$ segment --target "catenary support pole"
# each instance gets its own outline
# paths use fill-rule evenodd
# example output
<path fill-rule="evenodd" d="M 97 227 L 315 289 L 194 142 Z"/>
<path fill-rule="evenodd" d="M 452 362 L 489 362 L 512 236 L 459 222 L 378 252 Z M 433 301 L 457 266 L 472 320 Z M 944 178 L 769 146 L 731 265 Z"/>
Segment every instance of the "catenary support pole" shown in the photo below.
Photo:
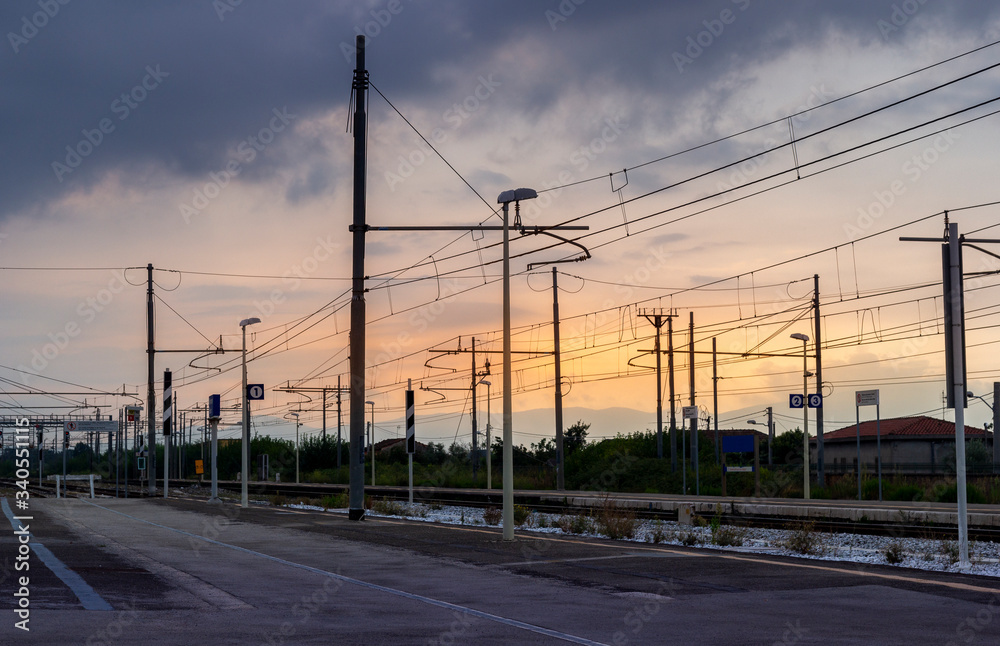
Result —
<path fill-rule="evenodd" d="M 509 541 L 514 539 L 513 488 L 512 405 L 511 344 L 510 332 L 511 308 L 510 295 L 509 230 L 509 202 L 503 202 L 503 293 L 502 314 L 503 336 L 503 419 L 502 508 L 503 540 Z"/>
<path fill-rule="evenodd" d="M 716 338 L 712 337 L 713 368 L 713 417 L 715 445 L 715 458 L 717 465 L 720 463 L 720 438 L 718 424 L 718 383 L 717 360 L 716 348 L 717 348 Z"/>
<path fill-rule="evenodd" d="M 958 231 L 958 224 L 952 221 L 948 226 L 948 249 L 951 293 L 946 295 L 945 302 L 951 309 L 952 370 L 953 384 L 955 420 L 955 445 L 957 494 L 958 530 L 960 568 L 969 568 L 966 468 L 965 423 L 964 418 L 966 395 L 964 356 L 964 328 L 963 281 L 961 269 L 961 242 Z"/>
<path fill-rule="evenodd" d="M 557 270 L 554 266 L 552 270 L 553 290 L 553 332 L 554 354 L 555 400 L 555 430 L 556 450 L 557 490 L 565 490 L 565 465 L 561 376 L 561 358 L 560 325 L 558 298 L 558 289 Z M 662 458 L 662 438 L 658 439 L 661 445 L 660 452 Z"/>
<path fill-rule="evenodd" d="M 153 265 L 148 263 L 147 268 L 147 411 L 147 444 L 148 448 L 147 467 L 148 492 L 151 496 L 155 494 L 156 453 L 155 448 L 155 358 L 153 284 Z"/>
<path fill-rule="evenodd" d="M 365 431 L 365 336 L 366 314 L 364 272 L 366 221 L 366 159 L 368 75 L 365 65 L 365 36 L 359 34 L 356 38 L 356 67 L 353 80 L 355 107 L 353 119 L 354 133 L 353 222 L 352 233 L 353 239 L 352 288 L 350 346 L 350 464 L 349 487 L 349 519 L 354 520 L 364 519 L 364 469 L 362 447 Z"/>
<path fill-rule="evenodd" d="M 473 482 L 476 482 L 478 471 L 478 431 L 477 408 L 477 376 L 476 353 L 476 339 L 472 336 L 471 351 L 471 413 L 472 443 L 471 462 L 473 477 Z"/>
<path fill-rule="evenodd" d="M 822 371 L 820 299 L 819 294 L 819 274 L 814 274 L 814 295 L 813 299 L 814 319 L 814 331 L 816 375 L 816 392 L 822 396 L 823 390 Z M 824 449 L 824 410 L 821 404 L 816 410 L 817 456 L 817 484 L 820 488 L 825 486 Z M 804 393 L 805 397 L 809 395 Z"/>
<path fill-rule="evenodd" d="M 677 449 L 676 406 L 675 408 L 676 401 L 674 375 L 674 355 L 672 321 L 673 315 L 671 312 L 667 317 L 668 335 L 668 391 L 670 402 L 670 409 L 669 428 L 671 459 L 671 473 L 676 472 L 678 464 Z M 681 461 L 684 462 L 683 455 Z"/>

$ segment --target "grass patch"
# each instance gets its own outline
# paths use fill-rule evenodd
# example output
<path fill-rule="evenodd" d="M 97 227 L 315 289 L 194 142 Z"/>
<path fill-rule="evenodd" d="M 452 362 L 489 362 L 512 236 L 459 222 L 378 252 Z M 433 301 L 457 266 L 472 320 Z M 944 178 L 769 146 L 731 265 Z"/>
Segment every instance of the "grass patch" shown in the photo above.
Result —
<path fill-rule="evenodd" d="M 822 546 L 819 535 L 815 531 L 815 523 L 811 522 L 805 522 L 794 528 L 792 532 L 785 540 L 783 546 L 794 552 L 806 555 L 813 555 L 822 553 Z"/>
<path fill-rule="evenodd" d="M 370 507 L 373 512 L 387 515 L 400 516 L 410 516 L 407 506 L 397 501 L 384 498 L 383 499 L 375 500 Z"/>
<path fill-rule="evenodd" d="M 590 517 L 584 515 L 574 514 L 566 514 L 561 516 L 555 521 L 555 525 L 565 533 L 576 534 L 585 534 L 592 533 L 594 529 L 593 522 Z"/>
<path fill-rule="evenodd" d="M 900 564 L 904 559 L 905 555 L 903 546 L 900 541 L 893 541 L 884 549 L 883 553 L 886 559 L 887 563 L 894 565 Z"/>
<path fill-rule="evenodd" d="M 324 509 L 339 509 L 348 507 L 348 498 L 346 494 L 335 494 L 333 495 L 327 495 L 321 499 L 320 504 Z"/>

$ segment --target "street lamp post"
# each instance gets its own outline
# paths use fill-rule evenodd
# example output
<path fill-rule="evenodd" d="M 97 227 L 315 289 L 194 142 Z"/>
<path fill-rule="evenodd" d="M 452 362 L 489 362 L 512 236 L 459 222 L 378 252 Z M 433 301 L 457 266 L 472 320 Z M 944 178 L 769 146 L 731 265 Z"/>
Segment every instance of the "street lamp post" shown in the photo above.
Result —
<path fill-rule="evenodd" d="M 804 499 L 810 499 L 810 485 L 809 472 L 810 466 L 808 420 L 808 377 L 810 374 L 807 368 L 807 345 L 809 338 L 806 334 L 795 333 L 790 335 L 793 339 L 801 340 L 803 343 L 803 403 L 803 428 L 804 432 L 803 437 L 803 457 L 804 455 L 803 474 Z"/>
<path fill-rule="evenodd" d="M 246 327 L 261 322 L 256 316 L 239 321 L 242 333 L 242 452 L 241 495 L 241 504 L 242 508 L 248 508 L 248 478 L 250 443 L 250 424 L 249 403 L 247 397 L 246 337 Z"/>
<path fill-rule="evenodd" d="M 503 281 L 503 439 L 503 492 L 502 496 L 503 540 L 514 540 L 512 420 L 511 330 L 510 313 L 510 264 L 508 215 L 510 202 L 515 202 L 515 221 L 519 225 L 519 201 L 537 198 L 537 191 L 527 188 L 519 188 L 502 192 L 498 197 L 498 203 L 502 205 L 503 221 L 503 261 L 502 265 Z"/>
<path fill-rule="evenodd" d="M 996 402 L 1000 399 L 1000 382 L 994 382 L 994 405 L 992 405 L 981 396 L 975 395 L 970 391 L 967 391 L 967 397 L 980 399 L 993 412 L 993 439 L 992 443 L 993 453 L 993 469 L 994 473 L 1000 471 L 1000 442 L 997 441 L 997 432 L 1000 425 L 1000 412 L 995 407 Z"/>
<path fill-rule="evenodd" d="M 491 428 L 490 405 L 491 400 L 490 395 L 490 390 L 491 382 L 484 379 L 479 382 L 487 386 L 487 409 L 486 438 L 486 448 L 487 490 L 492 490 L 491 469 Z"/>
<path fill-rule="evenodd" d="M 375 434 L 374 411 L 375 402 L 371 401 L 366 401 L 365 404 L 371 406 L 371 420 L 370 425 L 371 429 L 370 448 L 372 455 L 372 486 L 375 487 Z"/>

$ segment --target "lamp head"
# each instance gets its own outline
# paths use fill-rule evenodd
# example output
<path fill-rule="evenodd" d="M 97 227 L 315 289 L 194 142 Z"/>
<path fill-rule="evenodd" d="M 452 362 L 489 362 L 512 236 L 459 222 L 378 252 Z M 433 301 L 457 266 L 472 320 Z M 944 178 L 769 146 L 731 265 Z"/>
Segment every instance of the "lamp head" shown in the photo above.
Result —
<path fill-rule="evenodd" d="M 524 200 L 537 198 L 537 193 L 534 189 L 526 188 L 520 188 L 516 189 L 504 191 L 498 196 L 498 203 L 502 204 Z"/>
<path fill-rule="evenodd" d="M 790 335 L 791 338 L 803 341 L 804 342 L 808 342 L 810 338 L 806 335 L 801 333 L 794 333 Z"/>
<path fill-rule="evenodd" d="M 240 327 L 244 327 L 262 322 L 259 318 L 255 317 L 251 317 L 246 319 L 241 320 L 239 324 Z"/>

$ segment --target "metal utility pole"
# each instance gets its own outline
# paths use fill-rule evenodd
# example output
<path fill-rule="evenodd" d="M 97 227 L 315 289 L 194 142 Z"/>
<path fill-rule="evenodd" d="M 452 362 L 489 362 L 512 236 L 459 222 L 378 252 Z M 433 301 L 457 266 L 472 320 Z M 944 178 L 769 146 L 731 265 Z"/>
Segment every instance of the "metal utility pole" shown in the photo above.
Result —
<path fill-rule="evenodd" d="M 695 406 L 696 395 L 695 390 L 695 365 L 694 342 L 694 314 L 693 311 L 689 313 L 689 383 L 690 400 L 689 405 Z M 696 484 L 697 489 L 698 471 L 698 423 L 697 418 L 691 419 L 691 429 L 692 439 L 691 443 L 692 457 L 692 466 L 695 472 Z"/>
<path fill-rule="evenodd" d="M 341 394 L 342 390 L 341 383 L 341 376 L 338 374 L 337 401 L 337 469 L 341 468 L 342 464 L 341 454 L 342 444 L 341 434 L 342 424 L 342 403 Z"/>
<path fill-rule="evenodd" d="M 715 449 L 715 458 L 718 466 L 720 463 L 720 440 L 718 424 L 718 376 L 717 371 L 716 338 L 712 337 L 713 369 L 713 408 Z"/>
<path fill-rule="evenodd" d="M 477 388 L 476 341 L 472 336 L 471 351 L 471 358 L 472 362 L 471 371 L 471 416 L 472 438 L 472 452 L 471 457 L 473 476 L 475 482 L 478 471 L 478 434 L 476 396 Z"/>
<path fill-rule="evenodd" d="M 155 374 L 154 317 L 153 292 L 153 265 L 148 263 L 147 268 L 147 383 L 147 430 L 148 436 L 147 443 L 149 448 L 147 460 L 148 492 L 151 496 L 155 494 L 155 476 L 156 466 L 155 459 L 156 455 L 155 448 Z"/>
<path fill-rule="evenodd" d="M 973 243 L 1000 243 L 998 239 L 967 239 L 959 235 L 957 223 L 949 222 L 947 210 L 945 213 L 945 238 L 933 238 L 901 237 L 900 241 L 942 242 L 943 287 L 945 319 L 946 378 L 948 383 L 947 396 L 947 405 L 955 409 L 955 439 L 958 528 L 960 567 L 969 568 L 968 551 L 968 528 L 964 410 L 967 405 L 963 288 L 962 245 L 966 244 L 993 257 L 999 257 Z M 993 456 L 997 457 L 995 441 Z M 995 384 L 995 393 L 1000 391 Z"/>
<path fill-rule="evenodd" d="M 768 406 L 767 408 L 768 430 L 768 466 L 773 467 L 773 444 L 775 438 L 772 407 Z"/>
<path fill-rule="evenodd" d="M 813 300 L 815 337 L 814 335 L 815 351 L 815 371 L 817 394 L 823 394 L 821 344 L 821 331 L 819 285 L 819 275 L 814 273 L 814 295 Z M 824 420 L 823 405 L 816 408 L 817 446 L 817 483 L 819 487 L 825 487 L 824 462 L 824 441 L 823 437 L 824 429 Z M 808 398 L 808 392 L 803 394 Z"/>
<path fill-rule="evenodd" d="M 327 394 L 330 392 L 336 392 L 337 396 L 337 420 L 338 424 L 337 457 L 337 468 L 341 466 L 340 451 L 341 403 L 341 393 L 342 391 L 340 377 L 338 374 L 338 383 L 336 387 L 321 386 L 317 387 L 293 387 L 289 385 L 285 387 L 278 387 L 274 389 L 277 392 L 302 393 L 322 393 L 323 401 L 323 439 L 326 440 L 326 410 Z"/>
<path fill-rule="evenodd" d="M 952 377 L 953 404 L 955 413 L 957 494 L 960 565 L 964 568 L 969 567 L 968 552 L 968 527 L 964 412 L 966 400 L 964 318 L 962 262 L 961 242 L 959 238 L 957 223 L 949 223 L 948 228 L 948 243 L 946 247 L 949 259 L 948 274 L 945 286 L 949 293 L 945 294 L 946 307 L 950 306 Z"/>
<path fill-rule="evenodd" d="M 672 336 L 672 322 L 673 314 L 667 316 L 668 336 L 668 390 L 670 402 L 670 412 L 669 427 L 671 458 L 671 471 L 676 473 L 677 467 L 677 433 L 676 424 L 674 370 L 674 352 Z"/>
<path fill-rule="evenodd" d="M 563 429 L 562 393 L 561 384 L 561 363 L 560 340 L 557 269 L 553 266 L 552 270 L 553 290 L 553 330 L 555 381 L 555 404 L 556 448 L 557 490 L 565 490 L 565 461 Z M 662 458 L 662 445 L 659 451 Z M 663 440 L 657 440 L 662 444 Z"/>
<path fill-rule="evenodd" d="M 355 99 L 355 109 L 353 117 L 354 139 L 353 225 L 352 230 L 353 250 L 350 350 L 350 466 L 349 489 L 349 520 L 360 520 L 364 518 L 364 471 L 362 447 L 365 431 L 364 409 L 365 395 L 365 333 L 366 315 L 364 270 L 365 236 L 367 231 L 366 216 L 367 116 L 366 112 L 369 82 L 365 62 L 365 36 L 359 34 L 356 38 L 356 65 L 352 86 Z"/>
<path fill-rule="evenodd" d="M 638 313 L 654 326 L 656 332 L 654 344 L 654 352 L 656 356 L 656 391 L 657 441 L 657 457 L 663 459 L 662 418 L 662 392 L 661 359 L 660 331 L 664 323 L 672 318 L 672 314 L 663 314 L 661 310 L 649 310 L 643 309 Z M 671 429 L 671 449 L 672 470 L 676 470 L 676 440 Z M 673 401 L 671 401 L 671 418 L 673 421 Z M 672 369 L 672 353 L 669 363 Z M 671 384 L 671 400 L 673 395 L 673 390 Z"/>

